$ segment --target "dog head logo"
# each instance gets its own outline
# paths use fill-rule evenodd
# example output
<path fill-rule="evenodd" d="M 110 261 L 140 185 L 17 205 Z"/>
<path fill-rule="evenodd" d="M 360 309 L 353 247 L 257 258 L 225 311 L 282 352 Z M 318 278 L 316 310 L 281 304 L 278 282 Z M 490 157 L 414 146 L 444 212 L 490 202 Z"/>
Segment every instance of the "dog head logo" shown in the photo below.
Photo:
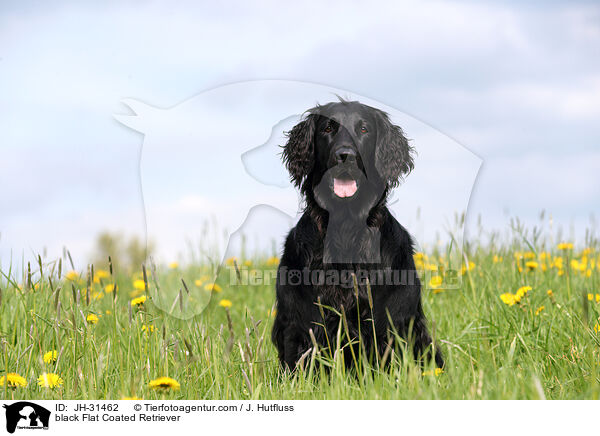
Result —
<path fill-rule="evenodd" d="M 17 428 L 22 429 L 48 429 L 51 412 L 43 407 L 31 402 L 22 401 L 8 405 L 4 405 L 6 417 L 6 428 L 8 433 L 14 433 Z"/>

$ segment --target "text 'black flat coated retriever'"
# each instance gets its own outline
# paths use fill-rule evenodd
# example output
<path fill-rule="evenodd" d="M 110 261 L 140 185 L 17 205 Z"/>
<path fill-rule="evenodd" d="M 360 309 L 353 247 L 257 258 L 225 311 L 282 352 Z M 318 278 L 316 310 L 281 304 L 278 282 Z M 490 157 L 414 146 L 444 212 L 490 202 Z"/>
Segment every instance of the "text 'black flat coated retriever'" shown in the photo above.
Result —
<path fill-rule="evenodd" d="M 282 157 L 294 183 L 305 199 L 305 210 L 298 223 L 287 236 L 277 276 L 276 297 L 277 310 L 272 331 L 272 339 L 277 348 L 281 365 L 293 370 L 300 359 L 312 346 L 315 340 L 320 347 L 335 347 L 341 312 L 345 314 L 344 328 L 344 356 L 347 366 L 353 365 L 351 353 L 361 348 L 371 355 L 383 356 L 394 331 L 405 339 L 409 339 L 416 359 L 430 359 L 433 351 L 436 365 L 442 367 L 443 360 L 428 331 L 421 303 L 421 285 L 415 269 L 412 238 L 385 207 L 388 194 L 413 168 L 413 151 L 400 127 L 392 124 L 385 112 L 357 102 L 341 100 L 309 109 L 301 122 L 287 133 L 288 139 L 283 149 Z"/>

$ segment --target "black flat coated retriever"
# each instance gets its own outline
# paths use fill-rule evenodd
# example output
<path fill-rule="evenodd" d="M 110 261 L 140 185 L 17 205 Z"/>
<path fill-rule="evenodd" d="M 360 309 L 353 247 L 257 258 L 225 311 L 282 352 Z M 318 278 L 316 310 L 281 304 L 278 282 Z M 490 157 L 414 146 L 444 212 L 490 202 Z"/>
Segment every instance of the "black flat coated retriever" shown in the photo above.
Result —
<path fill-rule="evenodd" d="M 360 346 L 372 357 L 374 352 L 382 357 L 394 332 L 410 341 L 416 359 L 430 359 L 433 351 L 436 365 L 442 367 L 442 355 L 432 342 L 421 305 L 421 287 L 413 259 L 413 243 L 409 234 L 392 215 L 386 206 L 387 195 L 413 168 L 413 151 L 400 127 L 392 124 L 385 112 L 357 102 L 343 100 L 309 109 L 305 117 L 287 135 L 288 139 L 281 155 L 294 183 L 305 199 L 305 212 L 287 237 L 277 276 L 276 295 L 276 313 L 272 334 L 282 366 L 293 370 L 300 359 L 316 342 L 322 347 L 334 347 L 339 326 L 343 325 L 345 362 L 349 367 Z M 339 324 L 343 312 L 345 321 Z"/>

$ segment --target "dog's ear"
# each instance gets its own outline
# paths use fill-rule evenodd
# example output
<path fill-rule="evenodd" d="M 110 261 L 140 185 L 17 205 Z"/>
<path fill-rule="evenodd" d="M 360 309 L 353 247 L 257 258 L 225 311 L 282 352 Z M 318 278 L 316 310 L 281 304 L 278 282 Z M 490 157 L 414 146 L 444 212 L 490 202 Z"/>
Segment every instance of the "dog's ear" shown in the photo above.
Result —
<path fill-rule="evenodd" d="M 293 127 L 292 130 L 286 133 L 288 140 L 283 149 L 282 158 L 291 176 L 291 180 L 295 186 L 300 187 L 303 181 L 313 168 L 314 162 L 314 136 L 317 114 L 308 114 L 305 119 Z"/>
<path fill-rule="evenodd" d="M 379 110 L 375 110 L 377 122 L 377 140 L 375 156 L 375 166 L 380 176 L 388 185 L 391 188 L 397 187 L 401 180 L 412 171 L 414 164 L 413 158 L 414 152 L 414 148 L 409 145 L 408 141 L 400 127 L 391 123 L 388 116 L 385 112 Z"/>

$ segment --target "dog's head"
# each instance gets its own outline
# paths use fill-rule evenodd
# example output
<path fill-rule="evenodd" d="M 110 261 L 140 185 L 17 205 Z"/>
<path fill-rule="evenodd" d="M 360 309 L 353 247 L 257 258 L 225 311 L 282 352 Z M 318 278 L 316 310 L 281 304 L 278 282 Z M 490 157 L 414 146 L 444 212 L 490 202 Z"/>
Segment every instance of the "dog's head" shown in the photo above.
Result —
<path fill-rule="evenodd" d="M 356 102 L 341 101 L 315 107 L 307 111 L 307 115 L 287 134 L 288 140 L 283 149 L 282 156 L 293 182 L 305 196 L 314 196 L 319 205 L 327 210 L 342 205 L 373 205 L 391 188 L 395 187 L 413 168 L 413 150 L 405 137 L 401 128 L 391 123 L 387 114 L 381 110 Z"/>

